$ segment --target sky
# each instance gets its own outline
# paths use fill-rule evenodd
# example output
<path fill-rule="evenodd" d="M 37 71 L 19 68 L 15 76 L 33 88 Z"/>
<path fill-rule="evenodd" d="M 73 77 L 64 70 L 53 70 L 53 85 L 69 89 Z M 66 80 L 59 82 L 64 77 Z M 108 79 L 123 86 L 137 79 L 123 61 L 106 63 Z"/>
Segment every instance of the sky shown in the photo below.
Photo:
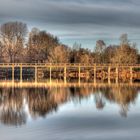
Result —
<path fill-rule="evenodd" d="M 51 33 L 55 35 L 59 38 L 61 42 L 71 46 L 76 42 L 80 44 L 85 48 L 94 49 L 97 40 L 101 39 L 104 40 L 107 45 L 112 44 L 118 44 L 120 35 L 127 32 L 129 40 L 136 43 L 138 48 L 140 49 L 140 0 L 0 0 L 0 24 L 10 21 L 21 21 L 27 23 L 29 30 L 34 27 L 37 27 L 41 29 Z"/>

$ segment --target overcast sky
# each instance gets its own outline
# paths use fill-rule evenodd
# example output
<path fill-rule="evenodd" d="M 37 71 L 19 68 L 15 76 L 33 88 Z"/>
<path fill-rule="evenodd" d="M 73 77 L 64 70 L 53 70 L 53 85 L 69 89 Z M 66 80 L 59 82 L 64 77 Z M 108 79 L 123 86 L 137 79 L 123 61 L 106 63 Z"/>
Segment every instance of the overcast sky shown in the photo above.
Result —
<path fill-rule="evenodd" d="M 124 33 L 128 33 L 129 39 L 138 44 L 139 47 L 140 43 L 140 0 L 0 0 L 0 22 L 1 24 L 8 21 L 22 21 L 28 24 L 29 29 L 36 26 L 53 34 L 58 36 L 62 42 L 71 45 L 75 42 L 82 43 L 83 47 L 88 47 L 92 49 L 95 45 L 95 41 L 99 39 L 104 39 L 108 45 L 109 44 L 118 43 L 120 34 Z"/>

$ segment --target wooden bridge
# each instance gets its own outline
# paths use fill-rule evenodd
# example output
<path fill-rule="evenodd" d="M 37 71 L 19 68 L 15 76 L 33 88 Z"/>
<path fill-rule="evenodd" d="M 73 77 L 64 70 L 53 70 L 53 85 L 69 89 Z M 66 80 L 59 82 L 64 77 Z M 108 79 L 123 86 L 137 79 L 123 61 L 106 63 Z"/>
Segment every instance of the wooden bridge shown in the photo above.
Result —
<path fill-rule="evenodd" d="M 49 73 L 47 78 L 50 82 L 52 81 L 53 73 L 54 72 L 61 71 L 61 74 L 59 74 L 63 77 L 64 83 L 67 83 L 67 78 L 70 77 L 76 77 L 79 83 L 84 76 L 84 78 L 88 77 L 92 78 L 93 82 L 96 83 L 97 78 L 101 77 L 107 77 L 108 81 L 109 82 L 110 82 L 112 77 L 116 77 L 115 78 L 116 83 L 118 83 L 120 75 L 123 75 L 129 78 L 132 83 L 134 78 L 140 79 L 140 65 L 138 64 L 96 64 L 82 64 L 58 63 L 0 63 L 0 70 L 7 69 L 11 69 L 11 78 L 12 82 L 15 82 L 16 69 L 18 68 L 19 70 L 19 82 L 23 82 L 23 76 L 24 78 L 23 69 L 33 69 L 34 78 L 34 82 L 37 83 L 40 78 L 43 78 L 44 74 L 44 71 L 46 71 Z"/>

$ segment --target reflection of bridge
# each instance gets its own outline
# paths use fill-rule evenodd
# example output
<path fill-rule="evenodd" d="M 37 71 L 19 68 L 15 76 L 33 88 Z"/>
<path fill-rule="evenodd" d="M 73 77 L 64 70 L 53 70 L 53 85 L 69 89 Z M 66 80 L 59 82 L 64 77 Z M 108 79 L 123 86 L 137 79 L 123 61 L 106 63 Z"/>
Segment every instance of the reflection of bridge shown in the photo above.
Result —
<path fill-rule="evenodd" d="M 108 83 L 110 83 L 111 79 L 115 79 L 115 83 L 118 83 L 120 78 L 122 78 L 123 80 L 124 77 L 129 79 L 132 84 L 134 78 L 135 79 L 140 79 L 140 65 L 135 65 L 131 64 L 127 65 L 128 64 L 123 65 L 119 64 L 68 64 L 60 63 L 58 64 L 46 63 L 5 63 L 0 63 L 0 74 L 3 69 L 10 69 L 12 70 L 8 72 L 8 74 L 11 73 L 10 76 L 11 76 L 10 81 L 11 79 L 13 83 L 15 80 L 15 76 L 19 71 L 19 79 L 17 79 L 21 82 L 23 81 L 24 73 L 24 69 L 28 70 L 33 69 L 33 79 L 36 84 L 39 80 L 44 78 L 45 73 L 46 73 L 47 80 L 51 82 L 55 74 L 57 78 L 58 74 L 59 76 L 63 77 L 64 83 L 68 83 L 67 82 L 68 77 L 75 78 L 77 78 L 78 82 L 80 82 L 82 78 L 91 78 L 93 83 L 96 83 L 96 80 L 99 78 L 103 78 L 108 80 Z M 18 69 L 18 71 L 15 70 Z"/>
<path fill-rule="evenodd" d="M 117 83 L 119 84 L 113 83 L 109 83 L 111 84 L 105 83 L 69 83 L 63 84 L 65 83 L 58 83 L 60 82 L 56 83 L 57 82 L 53 83 L 46 83 L 42 82 L 41 84 L 41 82 L 37 83 L 33 82 L 13 82 L 15 83 L 11 82 L 0 82 L 0 87 L 5 87 L 3 88 L 8 87 L 6 88 L 12 87 L 27 88 L 31 87 L 32 89 L 32 87 L 43 88 L 43 87 L 46 88 L 50 88 L 57 87 L 55 88 L 61 87 L 59 88 L 76 87 L 83 87 L 87 88 L 85 87 L 100 88 L 111 88 L 126 87 L 140 87 L 140 83 Z"/>

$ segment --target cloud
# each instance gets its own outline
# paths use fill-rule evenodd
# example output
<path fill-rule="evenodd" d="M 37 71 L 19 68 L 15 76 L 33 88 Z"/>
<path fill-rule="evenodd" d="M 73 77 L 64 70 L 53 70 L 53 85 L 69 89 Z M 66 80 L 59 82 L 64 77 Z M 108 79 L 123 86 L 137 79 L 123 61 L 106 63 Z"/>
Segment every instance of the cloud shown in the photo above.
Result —
<path fill-rule="evenodd" d="M 117 2 L 113 0 L 102 0 L 99 2 L 96 0 L 72 0 L 69 2 L 65 0 L 59 0 L 59 2 L 55 0 L 27 0 L 3 0 L 3 2 L 0 2 L 0 10 L 1 16 L 0 14 L 1 19 L 14 18 L 32 21 L 35 22 L 43 22 L 57 24 L 70 24 L 74 23 L 76 24 L 83 23 L 103 25 L 107 25 L 116 26 L 120 25 L 125 26 L 140 26 L 140 17 L 139 19 L 140 10 L 136 10 L 139 8 L 132 9 L 139 6 L 135 5 L 140 3 L 136 0 L 135 1 L 135 3 L 131 0 L 127 0 L 127 2 L 124 2 L 124 0 L 118 0 Z M 134 3 L 133 5 L 130 4 Z"/>
<path fill-rule="evenodd" d="M 0 0 L 0 23 L 2 23 L 11 20 L 20 20 L 29 23 L 29 26 L 38 26 L 43 28 L 63 38 L 72 37 L 70 38 L 79 37 L 92 37 L 96 35 L 98 37 L 99 35 L 108 37 L 113 35 L 118 36 L 121 32 L 136 33 L 138 34 L 140 31 L 140 0 L 70 0 L 72 1 L 64 0 Z"/>

